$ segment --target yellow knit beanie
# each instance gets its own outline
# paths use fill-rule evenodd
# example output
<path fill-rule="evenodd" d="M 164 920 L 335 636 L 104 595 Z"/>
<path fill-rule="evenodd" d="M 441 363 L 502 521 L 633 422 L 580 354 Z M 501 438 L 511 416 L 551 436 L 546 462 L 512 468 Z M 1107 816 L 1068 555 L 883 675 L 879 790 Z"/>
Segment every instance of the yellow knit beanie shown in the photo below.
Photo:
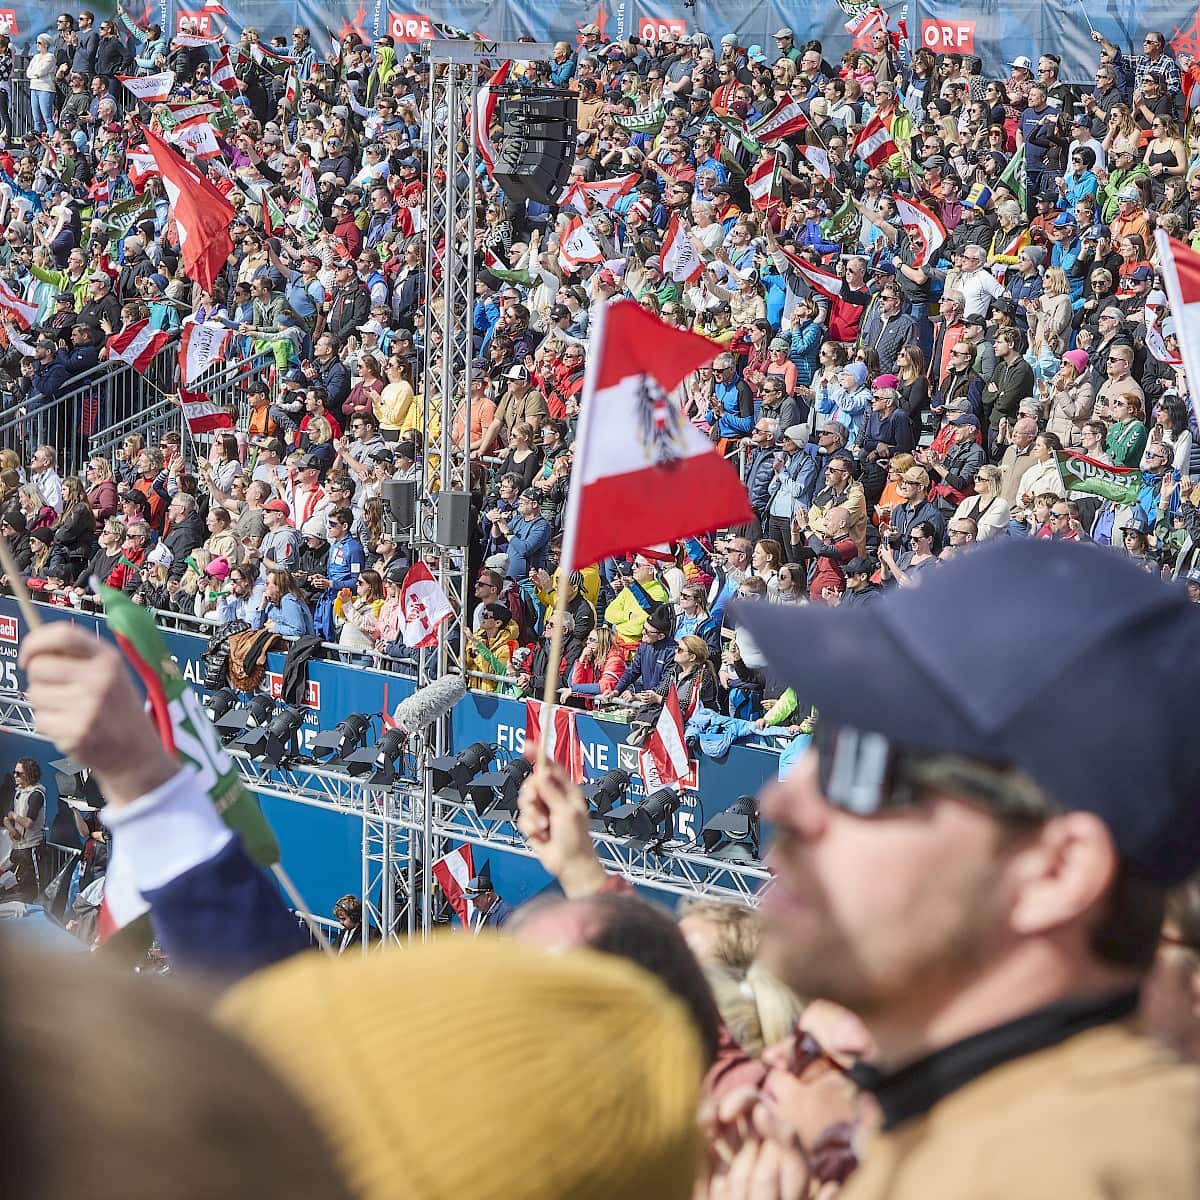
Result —
<path fill-rule="evenodd" d="M 650 975 L 622 959 L 585 950 L 557 955 L 502 939 L 447 937 L 421 947 L 353 960 L 305 955 L 248 979 L 220 1001 L 217 1018 L 256 1049 L 293 1088 L 334 1144 L 347 1178 L 360 1200 L 601 1200 L 643 1196 L 661 1200 L 689 1197 L 700 1150 L 695 1118 L 703 1066 L 699 1039 L 684 1006 Z"/>

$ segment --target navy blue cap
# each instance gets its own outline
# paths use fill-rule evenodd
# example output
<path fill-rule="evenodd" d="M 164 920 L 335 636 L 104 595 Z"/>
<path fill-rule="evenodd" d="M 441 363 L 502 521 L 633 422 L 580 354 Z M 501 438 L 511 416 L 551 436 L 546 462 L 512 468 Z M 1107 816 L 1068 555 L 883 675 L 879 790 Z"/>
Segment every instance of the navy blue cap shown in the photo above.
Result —
<path fill-rule="evenodd" d="M 732 612 L 767 657 L 769 673 L 796 689 L 802 703 L 816 705 L 820 719 L 881 734 L 902 746 L 1013 766 L 1027 773 L 1062 809 L 1093 812 L 1107 824 L 1120 857 L 1137 875 L 1171 886 L 1200 867 L 1200 760 L 1191 741 L 1193 682 L 1200 668 L 1200 614 L 1184 594 L 1110 550 L 1039 539 L 1020 539 L 985 545 L 924 575 L 920 588 L 897 589 L 864 608 L 736 603 Z M 1014 640 L 1006 623 L 995 620 L 1018 591 L 1023 610 L 1039 614 Z M 1126 711 L 1133 700 L 1137 736 L 1120 737 L 1096 714 Z M 1068 701 L 1085 695 L 1089 703 L 1081 707 Z"/>

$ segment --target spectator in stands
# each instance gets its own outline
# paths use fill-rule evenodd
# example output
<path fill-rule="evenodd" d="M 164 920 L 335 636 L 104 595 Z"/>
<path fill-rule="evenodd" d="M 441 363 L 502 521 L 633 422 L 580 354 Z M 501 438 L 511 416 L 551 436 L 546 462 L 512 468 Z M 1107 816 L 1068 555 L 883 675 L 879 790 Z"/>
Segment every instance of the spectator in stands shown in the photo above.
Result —
<path fill-rule="evenodd" d="M 291 573 L 283 570 L 268 570 L 260 602 L 252 622 L 253 628 L 265 628 L 291 639 L 314 634 L 313 616 Z"/>

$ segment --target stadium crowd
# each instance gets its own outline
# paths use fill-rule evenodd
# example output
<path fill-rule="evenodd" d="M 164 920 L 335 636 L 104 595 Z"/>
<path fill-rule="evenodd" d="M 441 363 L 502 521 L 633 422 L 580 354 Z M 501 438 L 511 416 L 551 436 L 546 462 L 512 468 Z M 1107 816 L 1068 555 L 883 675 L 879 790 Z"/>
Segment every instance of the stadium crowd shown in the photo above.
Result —
<path fill-rule="evenodd" d="M 602 260 L 579 265 L 558 244 L 575 208 L 509 202 L 481 164 L 477 181 L 477 300 L 470 337 L 476 377 L 466 430 L 475 470 L 471 663 L 479 686 L 517 695 L 540 691 L 546 663 L 546 616 L 559 585 L 571 591 L 560 693 L 569 704 L 651 710 L 675 681 L 688 715 L 700 707 L 793 729 L 795 702 L 774 705 L 761 654 L 725 615 L 735 595 L 782 603 L 863 604 L 991 537 L 1096 540 L 1200 591 L 1191 472 L 1195 423 L 1157 269 L 1152 229 L 1200 237 L 1189 113 L 1196 76 L 1153 32 L 1134 57 L 1098 38 L 1095 88 L 1061 83 L 1056 56 L 1014 60 L 1007 79 L 982 79 L 979 59 L 902 49 L 885 28 L 836 63 L 783 28 L 770 48 L 700 35 L 606 44 L 589 25 L 548 64 L 517 64 L 516 78 L 576 92 L 579 134 L 572 183 L 623 182 L 582 202 Z M 112 20 L 62 13 L 27 67 L 34 125 L 0 155 L 7 221 L 0 273 L 38 313 L 29 332 L 7 321 L 9 385 L 0 506 L 21 570 L 48 599 L 85 605 L 93 576 L 118 585 L 155 610 L 321 638 L 385 662 L 404 661 L 399 602 L 410 554 L 384 526 L 379 489 L 387 479 L 420 479 L 426 436 L 422 401 L 428 283 L 423 219 L 428 66 L 384 35 L 369 46 L 354 34 L 320 56 L 303 26 L 269 40 L 253 28 L 214 43 L 186 25 L 174 39 L 119 12 Z M 557 578 L 554 569 L 594 305 L 623 296 L 720 343 L 720 353 L 681 385 L 677 402 L 742 471 L 756 518 L 750 524 Z M 176 435 L 127 437 L 112 455 L 66 465 L 58 448 L 29 440 L 22 413 L 46 411 L 140 322 L 173 333 L 185 322 L 223 323 L 236 333 L 227 353 L 268 352 L 271 363 L 242 386 L 238 427 L 196 448 Z M 188 281 L 163 181 L 144 164 L 140 120 L 169 135 L 179 112 L 210 104 L 220 153 L 200 162 L 234 207 L 233 252 L 210 290 Z M 1129 471 L 1078 486 L 1058 465 L 1064 451 Z M 173 72 L 166 102 L 141 105 L 120 79 Z M 918 202 L 946 231 L 940 248 L 918 237 L 896 203 Z M 702 260 L 681 275 L 663 235 L 681 228 Z M 779 174 L 768 191 L 754 182 L 773 158 Z"/>
<path fill-rule="evenodd" d="M 1137 55 L 1098 39 L 1095 88 L 1062 82 L 1052 53 L 985 80 L 978 59 L 902 49 L 885 28 L 836 62 L 785 27 L 764 48 L 732 35 L 605 43 L 592 25 L 516 76 L 578 93 L 577 183 L 637 178 L 583 204 L 602 259 L 585 265 L 563 257 L 567 212 L 508 200 L 480 166 L 474 325 L 457 333 L 477 359 L 469 425 L 454 412 L 474 464 L 470 659 L 476 688 L 539 695 L 548 664 L 548 613 L 566 588 L 564 704 L 627 711 L 644 731 L 674 684 L 686 718 L 710 709 L 760 728 L 810 732 L 809 701 L 833 714 L 804 764 L 763 799 L 777 833 L 768 916 L 704 901 L 671 918 L 605 875 L 591 848 L 582 796 L 552 764 L 522 792 L 520 830 L 565 895 L 516 912 L 499 938 L 326 965 L 305 954 L 278 893 L 153 733 L 116 651 L 61 622 L 30 632 L 21 651 L 41 730 L 105 789 L 106 817 L 87 829 L 93 871 L 113 830 L 175 968 L 221 980 L 217 1019 L 112 981 L 66 987 L 63 973 L 0 947 L 14 999 L 0 1008 L 0 1081 L 12 1073 L 15 1194 L 55 1199 L 103 1184 L 126 1197 L 452 1195 L 754 1197 L 1063 1195 L 1182 1196 L 1197 1192 L 1196 1078 L 1144 1034 L 1199 1060 L 1200 919 L 1194 874 L 1200 855 L 1186 702 L 1200 574 L 1194 421 L 1151 231 L 1200 240 L 1191 103 L 1198 76 L 1152 32 Z M 437 303 L 422 226 L 429 70 L 385 36 L 318 54 L 308 30 L 230 33 L 231 91 L 213 79 L 221 48 L 134 23 L 119 7 L 113 20 L 63 13 L 25 68 L 33 126 L 0 154 L 5 223 L 0 278 L 39 313 L 24 332 L 7 307 L 0 528 L 30 589 L 48 602 L 87 607 L 96 578 L 156 611 L 328 642 L 356 661 L 404 664 L 400 595 L 414 561 L 383 520 L 382 485 L 419 478 L 435 432 L 422 410 L 427 305 Z M 720 346 L 675 398 L 746 480 L 753 521 L 561 575 L 555 570 L 592 313 L 623 296 Z M 128 435 L 115 452 L 78 462 L 27 430 L 141 322 L 168 333 L 195 319 L 228 324 L 238 351 L 271 357 L 239 398 L 236 429 L 209 437 Z M 171 203 L 140 155 L 141 122 L 212 99 L 220 152 L 205 168 L 236 209 L 233 255 L 211 289 L 187 279 Z M 36 761 L 24 758 L 5 832 L 31 861 L 45 799 Z M 1106 713 L 1141 699 L 1147 752 L 1128 754 L 1090 706 L 1073 713 L 1066 677 Z M 105 1031 L 50 1069 L 29 1056 L 101 1017 Z M 872 776 L 849 748 L 858 703 L 888 762 Z M 118 76 L 174 72 L 168 102 L 140 107 Z M 919 203 L 947 232 L 930 254 L 896 200 Z M 664 239 L 683 230 L 703 260 L 682 279 Z M 90 1130 L 89 1156 L 50 1152 L 62 1124 Z M 805 127 L 773 143 L 763 126 L 795 101 Z M 773 189 L 756 182 L 765 147 L 779 168 Z M 1010 636 L 1023 588 L 1034 620 Z"/>

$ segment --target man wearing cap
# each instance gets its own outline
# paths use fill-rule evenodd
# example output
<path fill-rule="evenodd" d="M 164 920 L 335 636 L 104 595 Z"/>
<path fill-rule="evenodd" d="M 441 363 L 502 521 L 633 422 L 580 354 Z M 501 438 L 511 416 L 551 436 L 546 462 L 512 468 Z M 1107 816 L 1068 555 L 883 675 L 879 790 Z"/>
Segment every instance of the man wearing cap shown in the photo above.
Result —
<path fill-rule="evenodd" d="M 303 528 L 313 517 L 322 515 L 331 507 L 321 483 L 322 461 L 313 455 L 302 456 L 297 465 L 289 470 L 289 484 L 285 491 L 285 498 L 296 527 Z"/>
<path fill-rule="evenodd" d="M 1148 216 L 1143 206 L 1141 190 L 1135 182 L 1123 186 L 1117 195 L 1117 213 L 1109 222 L 1114 244 L 1119 245 L 1122 239 L 1131 236 L 1138 236 L 1141 240 L 1143 247 L 1153 247 L 1153 239 Z"/>
<path fill-rule="evenodd" d="M 1111 224 L 1118 212 L 1121 193 L 1138 179 L 1149 178 L 1148 168 L 1138 159 L 1138 145 L 1135 138 L 1119 138 L 1113 144 L 1107 178 L 1099 189 L 1100 218 L 1105 223 Z"/>
<path fill-rule="evenodd" d="M 463 895 L 469 900 L 471 908 L 470 929 L 474 934 L 486 929 L 500 929 L 509 919 L 515 910 L 498 896 L 489 876 L 479 875 L 472 878 L 463 890 Z"/>
<path fill-rule="evenodd" d="M 261 555 L 264 577 L 267 570 L 275 569 L 296 570 L 298 563 L 302 540 L 300 532 L 289 521 L 291 511 L 287 502 L 279 498 L 268 500 L 263 509 L 263 521 L 267 531 L 261 544 Z"/>
<path fill-rule="evenodd" d="M 765 899 L 764 961 L 789 985 L 848 1006 L 862 1018 L 879 1049 L 871 1070 L 855 1072 L 880 1102 L 883 1124 L 845 1194 L 859 1200 L 932 1200 L 979 1195 L 982 1170 L 996 1195 L 1162 1197 L 1200 1194 L 1200 1159 L 1193 1131 L 1200 1120 L 1200 1093 L 1195 1074 L 1136 1030 L 1137 993 L 1155 958 L 1167 892 L 1200 866 L 1200 767 L 1181 733 L 1189 680 L 1200 665 L 1195 616 L 1185 597 L 1110 555 L 1030 539 L 989 547 L 941 566 L 915 591 L 894 590 L 865 612 L 748 604 L 737 611 L 781 681 L 799 688 L 820 714 L 812 749 L 787 778 L 761 796 L 761 817 L 778 831 L 768 859 L 775 880 Z M 1159 739 L 1153 754 L 1132 756 L 1094 721 L 1044 722 L 1068 678 L 1101 711 L 1126 702 L 1130 669 L 1137 672 L 1154 711 L 1142 714 Z M 1018 578 L 1038 619 L 1014 639 L 1006 626 L 979 621 Z M 973 662 L 948 668 L 945 646 L 970 646 Z"/>
<path fill-rule="evenodd" d="M 789 27 L 781 27 L 774 32 L 773 37 L 778 57 L 787 58 L 798 65 L 802 54 L 795 44 L 793 29 Z"/>
<path fill-rule="evenodd" d="M 1153 270 L 1147 263 L 1136 266 L 1125 278 L 1125 282 L 1118 292 L 1120 306 L 1129 322 L 1144 322 L 1146 310 L 1154 306 L 1151 298 L 1152 294 L 1162 297 L 1156 304 L 1160 309 L 1166 307 L 1166 296 L 1160 291 L 1152 293 L 1154 274 Z"/>
<path fill-rule="evenodd" d="M 79 311 L 77 320 L 101 329 L 107 324 L 114 333 L 122 326 L 120 303 L 112 292 L 113 279 L 102 271 L 97 270 L 92 272 L 88 282 L 88 300 Z"/>
<path fill-rule="evenodd" d="M 497 522 L 500 534 L 507 540 L 506 548 L 509 558 L 508 577 L 520 581 L 528 575 L 531 568 L 544 568 L 552 531 L 549 522 L 541 515 L 540 498 L 535 491 L 529 489 L 521 493 L 516 506 L 517 516 L 504 515 Z"/>
<path fill-rule="evenodd" d="M 528 370 L 522 363 L 515 363 L 503 373 L 505 391 L 497 406 L 495 416 L 485 431 L 479 449 L 480 456 L 487 453 L 502 428 L 510 429 L 517 424 L 523 422 L 538 424 L 550 414 L 544 397 L 531 383 Z"/>
<path fill-rule="evenodd" d="M 1031 309 L 1036 309 L 1043 290 L 1041 270 L 1047 254 L 1041 246 L 1029 245 L 1022 248 L 1018 255 L 1017 269 L 1005 271 L 1004 283 L 1010 299 L 1016 306 L 1015 317 L 1018 328 L 1028 335 L 1029 328 L 1029 313 Z"/>

